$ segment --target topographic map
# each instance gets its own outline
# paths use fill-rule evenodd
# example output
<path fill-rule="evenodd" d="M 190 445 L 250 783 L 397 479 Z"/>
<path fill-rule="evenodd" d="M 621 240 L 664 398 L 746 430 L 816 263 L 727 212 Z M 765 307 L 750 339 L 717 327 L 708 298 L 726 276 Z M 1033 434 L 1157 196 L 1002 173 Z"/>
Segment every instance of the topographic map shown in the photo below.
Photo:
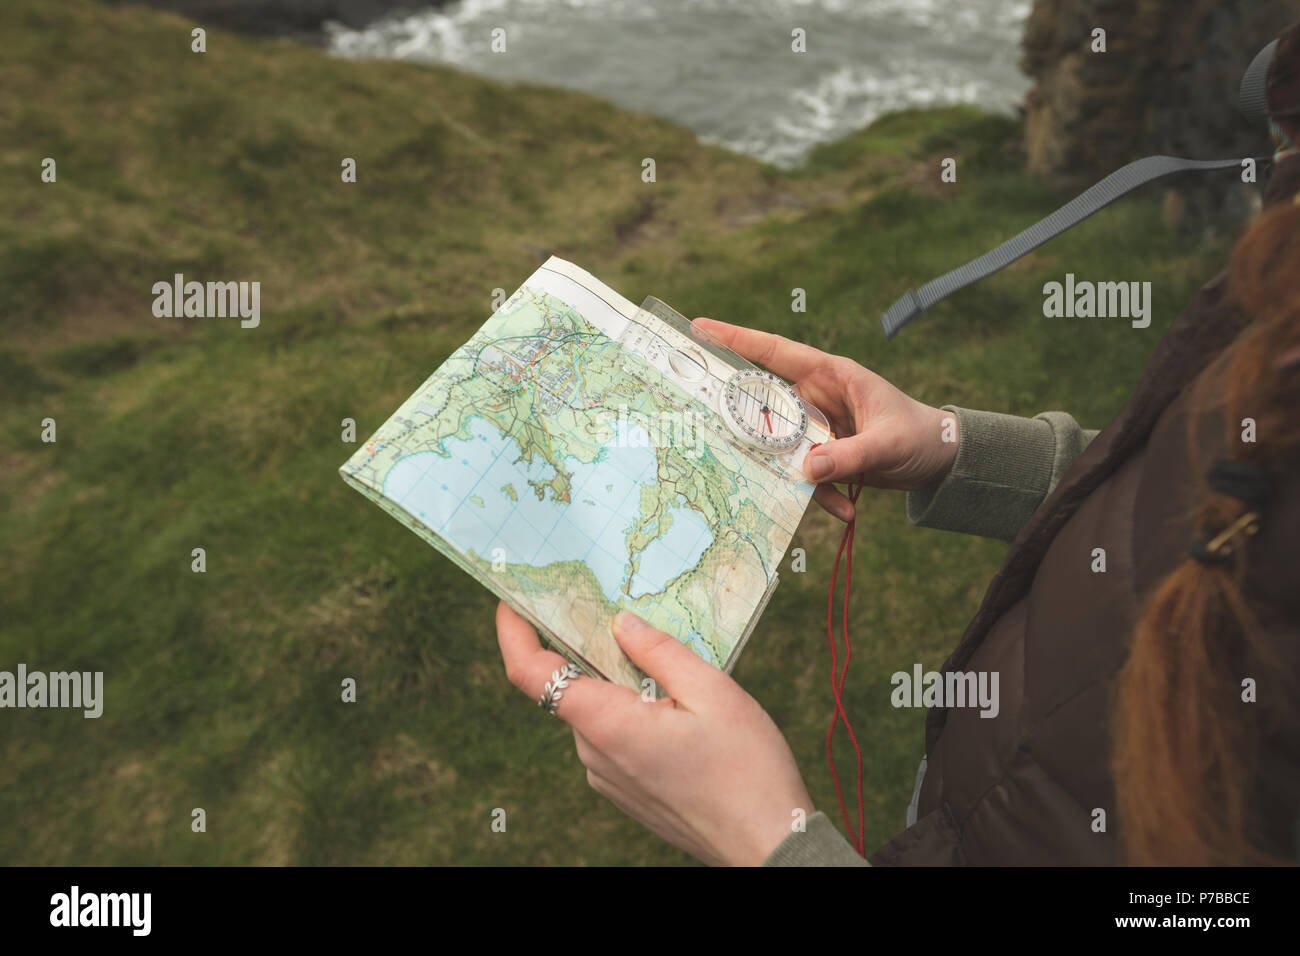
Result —
<path fill-rule="evenodd" d="M 618 610 L 631 610 L 688 645 L 703 659 L 729 672 L 776 584 L 777 569 L 814 490 L 799 471 L 806 448 L 830 436 L 813 430 L 796 454 L 778 459 L 746 447 L 720 423 L 712 385 L 728 368 L 699 383 L 679 379 L 663 356 L 672 330 L 572 264 L 553 257 L 500 307 L 479 331 L 416 390 L 340 470 L 346 480 L 522 613 L 560 650 L 591 673 L 640 690 L 643 676 L 622 653 L 607 629 Z"/>

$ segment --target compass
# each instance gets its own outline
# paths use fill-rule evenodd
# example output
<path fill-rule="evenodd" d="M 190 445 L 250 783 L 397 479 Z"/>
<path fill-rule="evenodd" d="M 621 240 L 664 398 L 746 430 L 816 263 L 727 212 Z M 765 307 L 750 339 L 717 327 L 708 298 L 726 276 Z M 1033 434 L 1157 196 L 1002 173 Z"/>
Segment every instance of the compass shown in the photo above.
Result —
<path fill-rule="evenodd" d="M 804 436 L 808 425 L 808 416 L 804 404 L 791 386 L 772 373 L 759 369 L 743 369 L 734 373 L 726 382 L 722 396 L 723 416 L 733 432 L 749 445 L 774 453 L 787 452 L 797 447 Z"/>

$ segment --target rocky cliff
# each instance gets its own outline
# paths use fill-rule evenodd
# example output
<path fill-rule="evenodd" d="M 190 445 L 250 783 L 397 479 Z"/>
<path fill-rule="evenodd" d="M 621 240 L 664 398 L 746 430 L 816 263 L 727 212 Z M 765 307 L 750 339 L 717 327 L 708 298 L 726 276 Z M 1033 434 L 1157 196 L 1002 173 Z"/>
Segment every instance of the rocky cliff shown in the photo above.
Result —
<path fill-rule="evenodd" d="M 1022 67 L 1037 82 L 1027 101 L 1025 143 L 1030 172 L 1080 182 L 1091 181 L 1136 158 L 1159 153 L 1197 158 L 1263 155 L 1271 151 L 1266 131 L 1242 119 L 1235 106 L 1242 73 L 1259 49 L 1300 17 L 1299 0 L 1036 0 L 1028 20 L 1023 43 Z M 1227 173 L 1182 176 L 1165 189 L 1166 219 L 1185 230 L 1239 222 L 1252 208 L 1254 192 Z M 1092 52 L 1093 30 L 1106 30 L 1106 52 Z"/>

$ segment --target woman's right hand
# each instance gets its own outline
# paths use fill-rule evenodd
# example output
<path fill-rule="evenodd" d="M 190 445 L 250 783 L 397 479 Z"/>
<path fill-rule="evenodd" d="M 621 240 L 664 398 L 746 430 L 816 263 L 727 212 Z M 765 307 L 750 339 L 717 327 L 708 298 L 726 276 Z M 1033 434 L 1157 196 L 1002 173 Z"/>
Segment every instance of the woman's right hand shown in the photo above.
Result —
<path fill-rule="evenodd" d="M 833 515 L 848 522 L 854 516 L 854 506 L 846 496 L 833 487 L 832 482 L 856 482 L 887 489 L 912 490 L 926 487 L 942 479 L 951 468 L 957 449 L 957 419 L 953 413 L 918 402 L 858 363 L 779 336 L 705 318 L 696 318 L 694 324 L 724 346 L 792 382 L 797 392 L 825 414 L 837 439 L 819 445 L 804 463 L 807 476 L 819 485 L 813 498 Z"/>

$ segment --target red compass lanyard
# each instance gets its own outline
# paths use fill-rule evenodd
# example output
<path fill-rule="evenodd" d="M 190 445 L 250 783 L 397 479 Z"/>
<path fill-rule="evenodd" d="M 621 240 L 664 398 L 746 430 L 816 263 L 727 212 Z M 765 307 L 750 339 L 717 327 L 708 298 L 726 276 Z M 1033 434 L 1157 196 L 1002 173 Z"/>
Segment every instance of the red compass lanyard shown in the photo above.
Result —
<path fill-rule="evenodd" d="M 831 654 L 831 687 L 836 707 L 826 737 L 826 752 L 842 817 L 857 852 L 865 858 L 865 845 L 862 785 L 862 754 L 858 741 L 843 705 L 842 692 L 851 659 L 852 650 L 848 632 L 848 603 L 851 589 L 852 553 L 856 517 L 847 523 L 836 558 L 828 591 L 827 610 L 827 633 Z M 855 832 L 846 806 L 832 748 L 835 728 L 842 719 L 856 756 L 856 786 L 858 825 Z M 843 665 L 839 668 L 837 644 L 834 628 L 834 600 L 840 564 L 843 557 L 845 561 L 841 615 L 841 627 L 844 649 Z M 862 489 L 861 484 L 850 484 L 848 488 L 848 498 L 855 506 Z"/>

